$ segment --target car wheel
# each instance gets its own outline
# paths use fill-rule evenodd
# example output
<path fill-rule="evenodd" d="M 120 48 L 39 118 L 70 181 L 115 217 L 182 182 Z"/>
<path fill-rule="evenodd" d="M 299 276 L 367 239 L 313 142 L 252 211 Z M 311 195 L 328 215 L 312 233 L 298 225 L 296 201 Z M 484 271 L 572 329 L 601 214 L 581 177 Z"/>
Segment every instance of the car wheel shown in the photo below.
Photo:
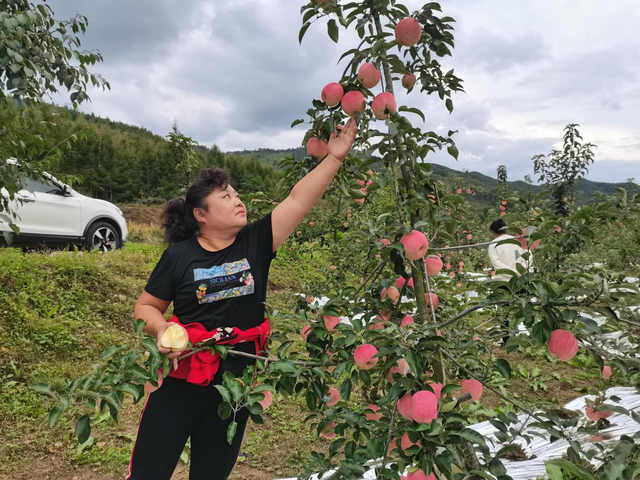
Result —
<path fill-rule="evenodd" d="M 88 250 L 98 249 L 103 252 L 113 251 L 121 246 L 120 236 L 115 227 L 108 223 L 104 222 L 97 222 L 90 227 L 87 233 L 85 245 Z"/>

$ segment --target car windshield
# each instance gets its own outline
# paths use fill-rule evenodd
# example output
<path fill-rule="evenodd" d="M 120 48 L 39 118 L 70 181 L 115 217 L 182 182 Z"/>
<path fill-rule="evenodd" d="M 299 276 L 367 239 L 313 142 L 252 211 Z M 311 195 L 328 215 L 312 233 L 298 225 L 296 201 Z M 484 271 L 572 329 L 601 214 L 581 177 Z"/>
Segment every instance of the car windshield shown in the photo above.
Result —
<path fill-rule="evenodd" d="M 53 177 L 49 178 L 43 178 L 37 175 L 33 174 L 28 177 L 23 178 L 21 182 L 21 187 L 32 192 L 38 193 L 59 194 L 59 195 L 63 194 L 62 188 L 56 183 L 52 180 L 56 180 Z"/>

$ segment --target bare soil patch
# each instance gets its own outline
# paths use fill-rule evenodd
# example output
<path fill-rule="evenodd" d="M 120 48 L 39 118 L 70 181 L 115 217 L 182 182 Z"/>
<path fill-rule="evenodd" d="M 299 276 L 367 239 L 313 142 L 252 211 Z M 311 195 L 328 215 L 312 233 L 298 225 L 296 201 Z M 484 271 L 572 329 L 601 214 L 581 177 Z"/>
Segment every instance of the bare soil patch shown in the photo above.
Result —
<path fill-rule="evenodd" d="M 164 206 L 126 205 L 117 205 L 122 211 L 126 220 L 132 222 L 160 227 L 162 223 L 160 218 Z"/>

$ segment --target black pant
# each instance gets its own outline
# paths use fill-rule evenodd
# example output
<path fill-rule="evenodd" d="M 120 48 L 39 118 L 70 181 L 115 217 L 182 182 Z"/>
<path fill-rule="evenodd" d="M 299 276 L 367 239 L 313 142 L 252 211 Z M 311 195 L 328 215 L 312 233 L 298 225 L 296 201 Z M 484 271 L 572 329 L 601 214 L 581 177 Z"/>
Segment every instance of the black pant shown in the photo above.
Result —
<path fill-rule="evenodd" d="M 210 385 L 204 387 L 194 385 L 183 380 L 167 377 L 160 388 L 148 396 L 141 418 L 136 441 L 132 452 L 130 464 L 130 473 L 125 480 L 170 480 L 188 438 L 191 437 L 191 460 L 189 474 L 189 480 L 226 480 L 235 465 L 249 413 L 246 408 L 237 412 L 235 420 L 238 424 L 236 434 L 231 445 L 227 442 L 227 428 L 233 420 L 233 415 L 224 421 L 219 417 L 217 411 L 222 399 L 218 391 L 212 384 L 221 383 L 222 367 Z M 228 365 L 224 368 L 240 377 L 246 363 L 234 365 L 231 369 Z"/>

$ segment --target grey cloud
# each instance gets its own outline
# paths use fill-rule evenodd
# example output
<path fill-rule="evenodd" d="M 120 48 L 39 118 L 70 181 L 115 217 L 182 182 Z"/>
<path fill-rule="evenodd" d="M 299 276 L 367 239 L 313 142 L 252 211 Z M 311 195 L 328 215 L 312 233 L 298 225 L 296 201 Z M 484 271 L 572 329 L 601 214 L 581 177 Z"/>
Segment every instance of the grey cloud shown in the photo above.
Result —
<path fill-rule="evenodd" d="M 640 154 L 640 135 L 633 137 L 629 137 L 623 138 L 619 146 L 623 151 L 628 152 L 635 152 Z M 638 169 L 640 173 L 640 166 Z"/>
<path fill-rule="evenodd" d="M 617 183 L 625 182 L 629 178 L 635 178 L 635 184 L 640 180 L 640 169 L 637 162 L 631 161 L 625 161 L 613 159 L 596 159 L 595 163 L 589 167 L 589 172 L 585 178 L 595 181 Z"/>
<path fill-rule="evenodd" d="M 296 38 L 301 24 L 299 5 L 287 0 L 154 0 L 83 2 L 68 0 L 49 0 L 58 18 L 70 17 L 77 9 L 91 21 L 82 47 L 101 49 L 106 61 L 92 68 L 112 83 L 111 92 L 91 91 L 93 103 L 82 106 L 83 110 L 145 127 L 159 134 L 167 133 L 176 117 L 183 132 L 206 144 L 217 143 L 238 149 L 264 146 L 287 148 L 298 146 L 303 134 L 303 125 L 293 130 L 288 127 L 294 118 L 304 118 L 313 98 L 318 98 L 324 84 L 339 79 L 345 64 L 334 64 L 342 52 L 360 43 L 354 33 L 350 38 L 342 28 L 339 46 L 327 39 L 325 18 L 309 28 L 301 47 Z M 415 91 L 406 98 L 398 91 L 398 103 L 422 108 L 428 119 L 424 124 L 415 116 L 407 115 L 415 125 L 441 131 L 460 130 L 456 138 L 461 154 L 458 163 L 445 154 L 434 155 L 431 160 L 459 169 L 468 168 L 494 176 L 497 165 L 506 164 L 513 180 L 532 173 L 531 155 L 549 152 L 561 139 L 561 126 L 574 121 L 592 129 L 592 137 L 611 140 L 613 131 L 620 132 L 620 138 L 629 137 L 607 153 L 609 158 L 624 158 L 625 162 L 597 158 L 597 164 L 610 166 L 591 170 L 614 180 L 631 176 L 640 160 L 637 118 L 629 114 L 640 99 L 637 58 L 640 42 L 621 33 L 596 48 L 556 43 L 560 37 L 541 20 L 552 5 L 557 19 L 570 13 L 570 8 L 543 2 L 527 7 L 538 18 L 525 18 L 517 5 L 492 3 L 492 8 L 461 2 L 446 11 L 457 19 L 455 56 L 445 62 L 464 79 L 469 93 L 454 96 L 455 110 L 450 116 L 438 98 L 427 98 Z M 514 125 L 504 123 L 503 116 L 514 120 Z M 555 138 L 531 138 L 537 135 L 550 135 Z M 573 38 L 564 32 L 563 41 Z"/>
<path fill-rule="evenodd" d="M 339 51 L 326 36 L 324 25 L 320 23 L 308 31 L 301 48 L 298 44 L 296 30 L 301 26 L 297 10 L 282 11 L 282 17 L 275 21 L 256 15 L 252 4 L 244 3 L 221 11 L 206 29 L 206 35 L 188 51 L 173 59 L 175 70 L 181 73 L 175 79 L 175 87 L 208 96 L 224 95 L 232 106 L 224 124 L 215 126 L 215 130 L 221 134 L 228 129 L 247 131 L 278 127 L 285 130 L 295 118 L 302 117 L 311 104 L 311 99 L 320 97 L 320 92 L 325 83 L 338 80 L 342 68 L 333 65 Z"/>
<path fill-rule="evenodd" d="M 457 42 L 455 59 L 472 68 L 480 68 L 492 73 L 504 71 L 516 66 L 531 64 L 548 57 L 547 47 L 541 35 L 536 32 L 526 32 L 511 36 L 501 35 L 483 28 L 467 34 L 461 34 Z"/>
<path fill-rule="evenodd" d="M 482 132 L 460 132 L 455 138 L 460 154 L 458 162 L 443 153 L 435 155 L 433 161 L 456 169 L 467 168 L 490 176 L 495 177 L 498 165 L 506 165 L 508 173 L 510 179 L 515 180 L 523 179 L 526 174 L 533 175 L 533 165 L 531 159 L 533 155 L 548 152 L 556 139 L 544 138 L 509 139 Z"/>
<path fill-rule="evenodd" d="M 537 92 L 536 98 L 550 98 L 559 97 L 563 98 L 590 95 L 594 103 L 613 109 L 621 105 L 621 99 L 618 94 L 629 85 L 636 86 L 640 70 L 636 60 L 640 54 L 640 49 L 633 47 L 622 48 L 616 47 L 610 47 L 556 58 L 546 67 L 533 72 L 521 81 L 521 85 L 532 89 Z"/>
<path fill-rule="evenodd" d="M 478 130 L 480 131 L 491 130 L 490 121 L 490 111 L 487 107 L 471 102 L 458 102 L 453 114 L 450 122 L 452 123 L 458 121 L 460 126 L 465 127 L 469 130 Z"/>
<path fill-rule="evenodd" d="M 297 32 L 301 24 L 299 9 L 267 0 L 259 3 L 262 8 L 258 15 L 256 2 L 217 1 L 214 8 L 207 2 L 189 2 L 190 8 L 177 13 L 160 1 L 157 9 L 152 9 L 153 20 L 137 24 L 132 18 L 116 31 L 117 18 L 129 9 L 121 2 L 115 2 L 103 16 L 95 9 L 83 9 L 82 14 L 99 19 L 92 23 L 88 31 L 94 34 L 83 43 L 89 48 L 98 46 L 105 56 L 105 62 L 94 68 L 112 83 L 112 92 L 92 92 L 94 105 L 84 108 L 100 113 L 95 107 L 106 101 L 110 112 L 118 112 L 118 119 L 136 119 L 137 123 L 156 131 L 167 132 L 172 118 L 176 117 L 185 133 L 199 139 L 217 138 L 230 129 L 246 132 L 288 129 L 292 121 L 303 116 L 314 98 L 318 98 L 324 84 L 338 79 L 344 67 L 334 65 L 342 49 L 327 38 L 325 23 L 319 22 L 307 31 L 302 48 L 298 43 Z M 133 44 L 143 55 L 135 62 L 131 52 L 115 58 L 102 47 L 117 50 Z M 55 7 L 57 17 L 73 15 L 74 10 Z M 164 31 L 163 38 L 154 38 L 154 32 Z M 129 113 L 123 118 L 122 111 Z"/>
<path fill-rule="evenodd" d="M 522 180 L 527 175 L 536 180 L 533 170 L 532 156 L 539 154 L 548 154 L 559 141 L 555 138 L 532 138 L 510 139 L 483 132 L 466 132 L 462 131 L 454 137 L 460 153 L 458 162 L 443 151 L 428 157 L 428 161 L 446 166 L 458 170 L 468 169 L 472 171 L 476 171 L 495 178 L 497 167 L 504 164 L 507 168 L 509 180 Z M 611 182 L 623 182 L 629 177 L 640 178 L 640 169 L 637 168 L 638 162 L 596 157 L 595 164 L 590 165 L 586 178 L 596 181 Z"/>
<path fill-rule="evenodd" d="M 87 17 L 89 25 L 85 34 L 80 36 L 82 47 L 88 50 L 98 49 L 108 63 L 113 64 L 125 61 L 146 63 L 149 59 L 162 54 L 167 51 L 183 29 L 190 24 L 194 9 L 198 6 L 198 2 L 187 1 L 123 0 L 95 1 L 79 2 L 67 0 L 50 0 L 46 2 L 51 6 L 57 19 L 71 18 L 78 13 Z"/>

